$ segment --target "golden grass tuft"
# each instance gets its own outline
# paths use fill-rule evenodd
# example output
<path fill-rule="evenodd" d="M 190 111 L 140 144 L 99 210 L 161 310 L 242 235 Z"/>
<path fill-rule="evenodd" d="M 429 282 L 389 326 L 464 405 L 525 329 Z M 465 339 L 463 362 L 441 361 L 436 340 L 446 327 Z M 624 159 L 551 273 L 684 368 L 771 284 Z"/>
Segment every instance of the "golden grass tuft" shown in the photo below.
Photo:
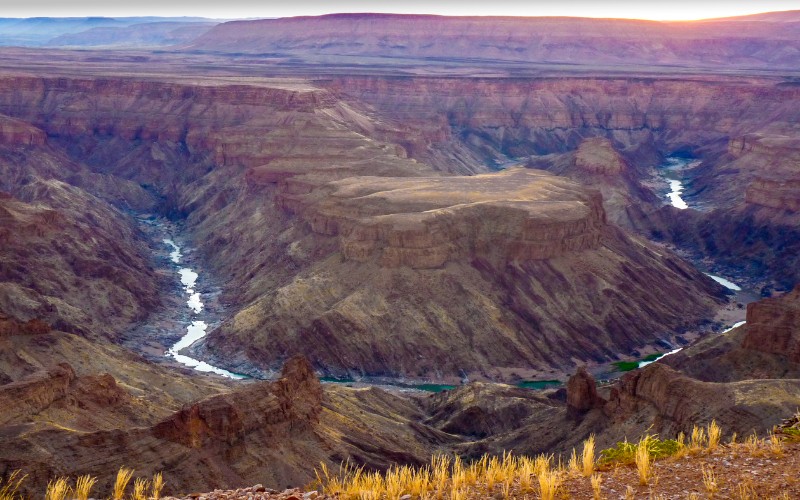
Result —
<path fill-rule="evenodd" d="M 78 500 L 87 500 L 89 497 L 92 489 L 97 482 L 97 478 L 89 475 L 85 475 L 77 478 L 74 490 L 75 494 L 75 498 Z"/>
<path fill-rule="evenodd" d="M 712 497 L 719 489 L 719 480 L 714 472 L 713 467 L 706 467 L 705 465 L 701 465 L 701 469 L 703 480 L 703 484 L 709 496 Z"/>
<path fill-rule="evenodd" d="M 68 479 L 65 477 L 61 477 L 49 482 L 45 494 L 45 500 L 64 500 L 70 492 L 71 488 L 68 483 Z"/>
<path fill-rule="evenodd" d="M 599 473 L 595 473 L 590 478 L 593 494 L 593 500 L 601 500 L 602 496 L 601 486 L 602 484 L 602 478 Z"/>
<path fill-rule="evenodd" d="M 112 496 L 113 500 L 122 500 L 125 495 L 125 491 L 129 482 L 132 477 L 134 470 L 129 468 L 121 467 L 118 472 L 115 481 L 113 488 L 113 492 Z"/>
<path fill-rule="evenodd" d="M 781 437 L 773 433 L 770 433 L 769 438 L 769 448 L 773 455 L 778 457 L 783 456 L 784 450 L 784 443 Z"/>
<path fill-rule="evenodd" d="M 735 500 L 752 500 L 758 497 L 757 495 L 751 479 L 747 478 L 743 481 L 738 483 L 735 490 Z"/>
<path fill-rule="evenodd" d="M 710 424 L 709 423 L 706 429 L 707 439 L 707 449 L 711 452 L 715 451 L 718 447 L 720 442 L 721 436 L 721 429 L 718 425 L 715 420 L 712 420 Z"/>
<path fill-rule="evenodd" d="M 539 492 L 541 500 L 554 500 L 561 484 L 561 479 L 558 471 L 548 469 L 541 472 L 538 476 L 539 488 Z"/>
<path fill-rule="evenodd" d="M 28 476 L 27 474 L 23 476 L 21 471 L 16 470 L 10 474 L 4 484 L 2 478 L 0 478 L 0 500 L 15 500 L 23 497 L 19 493 L 19 488 Z"/>
<path fill-rule="evenodd" d="M 573 448 L 568 462 L 567 469 L 571 475 L 577 475 L 581 473 L 581 470 L 579 466 L 577 455 L 575 448 Z"/>
<path fill-rule="evenodd" d="M 595 436 L 592 434 L 583 444 L 581 459 L 582 465 L 582 472 L 584 477 L 591 477 L 594 471 L 595 463 Z"/>
<path fill-rule="evenodd" d="M 132 496 L 132 500 L 147 500 L 148 496 L 147 495 L 148 490 L 150 490 L 150 481 L 144 478 L 136 478 L 134 482 L 134 488 Z"/>
<path fill-rule="evenodd" d="M 693 426 L 693 429 L 691 434 L 690 439 L 689 449 L 690 453 L 699 453 L 705 447 L 706 441 L 706 437 L 705 430 L 697 426 Z"/>
<path fill-rule="evenodd" d="M 635 455 L 635 461 L 639 478 L 640 484 L 644 486 L 648 484 L 652 475 L 652 462 L 649 449 L 650 435 L 645 435 L 640 440 L 636 448 Z"/>
<path fill-rule="evenodd" d="M 27 477 L 27 475 L 22 475 L 20 470 L 18 470 L 11 473 L 4 483 L 0 477 L 0 500 L 15 500 L 23 498 L 18 492 L 21 485 Z"/>
<path fill-rule="evenodd" d="M 163 475 L 161 472 L 154 474 L 152 482 L 151 493 L 150 497 L 154 500 L 159 500 L 165 484 L 163 477 Z"/>

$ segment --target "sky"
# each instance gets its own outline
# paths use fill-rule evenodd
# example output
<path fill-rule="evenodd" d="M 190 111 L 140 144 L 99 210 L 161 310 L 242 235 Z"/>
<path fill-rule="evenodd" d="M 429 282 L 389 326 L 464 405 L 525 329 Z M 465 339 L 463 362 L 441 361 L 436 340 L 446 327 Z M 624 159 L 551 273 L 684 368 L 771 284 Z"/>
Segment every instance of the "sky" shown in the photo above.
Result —
<path fill-rule="evenodd" d="M 117 17 L 128 16 L 196 16 L 225 19 L 281 17 L 348 12 L 384 12 L 453 15 L 552 16 L 605 17 L 662 20 L 686 20 L 743 15 L 769 11 L 800 10 L 800 0 L 580 0 L 394 0 L 390 1 L 348 0 L 286 0 L 280 1 L 258 0 L 0 0 L 0 17 L 72 17 L 95 16 Z"/>

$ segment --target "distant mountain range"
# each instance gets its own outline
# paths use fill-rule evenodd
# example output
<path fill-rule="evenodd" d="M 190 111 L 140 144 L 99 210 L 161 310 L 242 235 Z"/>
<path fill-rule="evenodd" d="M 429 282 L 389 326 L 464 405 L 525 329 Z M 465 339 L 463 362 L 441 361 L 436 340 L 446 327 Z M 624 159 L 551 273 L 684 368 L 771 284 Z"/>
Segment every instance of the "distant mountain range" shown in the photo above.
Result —
<path fill-rule="evenodd" d="M 0 45 L 114 48 L 162 48 L 203 53 L 288 55 L 305 59 L 378 57 L 437 60 L 594 65 L 674 66 L 704 68 L 792 70 L 800 67 L 800 11 L 786 11 L 739 17 L 688 22 L 661 22 L 640 20 L 567 17 L 450 17 L 427 15 L 363 14 L 336 14 L 323 16 L 231 21 L 189 17 L 171 18 L 148 17 L 110 18 L 105 17 L 0 19 Z"/>
<path fill-rule="evenodd" d="M 126 17 L 122 18 L 92 17 L 60 18 L 38 17 L 36 18 L 0 18 L 0 46 L 121 46 L 168 45 L 188 42 L 200 35 L 220 21 L 195 17 Z"/>
<path fill-rule="evenodd" d="M 800 64 L 800 10 L 734 18 L 688 22 L 661 22 L 638 20 L 561 17 L 448 17 L 421 15 L 352 14 L 226 22 L 216 26 L 188 45 L 186 49 L 208 52 L 283 54 L 325 56 L 376 56 L 381 57 L 581 64 L 656 65 L 739 68 L 797 68 Z"/>

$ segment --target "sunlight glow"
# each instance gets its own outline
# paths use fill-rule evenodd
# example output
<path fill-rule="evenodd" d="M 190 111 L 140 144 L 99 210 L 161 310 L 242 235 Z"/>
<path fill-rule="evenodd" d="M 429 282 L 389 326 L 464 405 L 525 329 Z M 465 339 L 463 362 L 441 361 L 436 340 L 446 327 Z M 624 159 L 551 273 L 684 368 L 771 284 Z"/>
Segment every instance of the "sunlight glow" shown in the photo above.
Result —
<path fill-rule="evenodd" d="M 2 16 L 13 17 L 144 16 L 199 16 L 221 19 L 281 17 L 349 12 L 369 12 L 474 16 L 559 16 L 664 20 L 691 20 L 745 15 L 764 12 L 800 9 L 797 0 L 768 0 L 756 2 L 749 0 L 732 0 L 721 2 L 715 0 L 673 1 L 658 0 L 630 1 L 564 0 L 556 2 L 549 0 L 500 0 L 478 3 L 449 0 L 434 2 L 415 0 L 404 1 L 346 0 L 336 1 L 314 0 L 298 0 L 294 2 L 284 2 L 245 0 L 229 0 L 225 2 L 141 0 L 137 2 L 109 2 L 105 0 L 75 0 L 71 2 L 56 0 L 30 0 L 5 7 Z"/>

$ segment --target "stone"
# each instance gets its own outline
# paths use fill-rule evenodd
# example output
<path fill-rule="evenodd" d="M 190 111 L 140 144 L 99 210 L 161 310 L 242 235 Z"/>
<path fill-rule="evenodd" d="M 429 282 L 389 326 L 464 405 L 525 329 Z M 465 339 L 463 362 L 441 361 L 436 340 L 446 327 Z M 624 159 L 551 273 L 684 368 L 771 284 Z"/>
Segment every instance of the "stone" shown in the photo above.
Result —
<path fill-rule="evenodd" d="M 593 409 L 602 408 L 606 402 L 598 396 L 595 379 L 588 371 L 585 366 L 581 366 L 574 375 L 569 378 L 566 386 L 567 396 L 566 401 L 568 410 L 572 416 L 579 416 Z"/>

